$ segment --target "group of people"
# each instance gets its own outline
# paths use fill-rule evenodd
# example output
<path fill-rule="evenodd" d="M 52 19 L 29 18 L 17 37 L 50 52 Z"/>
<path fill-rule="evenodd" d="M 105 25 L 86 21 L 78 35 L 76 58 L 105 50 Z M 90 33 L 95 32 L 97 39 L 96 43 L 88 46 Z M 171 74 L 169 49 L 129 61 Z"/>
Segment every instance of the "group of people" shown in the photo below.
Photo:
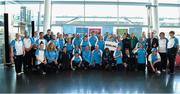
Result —
<path fill-rule="evenodd" d="M 146 65 L 150 72 L 159 73 L 168 71 L 170 74 L 174 74 L 175 60 L 176 54 L 179 48 L 179 44 L 178 40 L 175 36 L 175 32 L 170 30 L 169 34 L 170 38 L 168 40 L 165 36 L 166 33 L 160 32 L 159 37 L 154 37 L 154 33 L 148 33 L 148 37 L 146 39 L 146 35 L 144 31 L 139 39 L 133 33 L 129 34 L 128 32 L 124 33 L 122 37 L 114 34 L 110 34 L 106 33 L 103 37 L 101 34 L 97 34 L 93 32 L 89 35 L 85 34 L 81 37 L 79 34 L 75 34 L 71 37 L 66 36 L 62 34 L 58 33 L 55 36 L 53 33 L 49 28 L 46 35 L 42 32 L 35 32 L 33 37 L 30 37 L 26 31 L 22 37 L 17 33 L 15 39 L 11 41 L 10 45 L 11 47 L 11 53 L 10 55 L 11 61 L 15 63 L 15 69 L 18 76 L 25 72 L 29 72 L 33 69 L 38 72 L 42 74 L 46 74 L 48 72 L 58 72 L 66 70 L 92 70 L 90 69 L 97 70 L 106 70 L 129 71 L 145 71 Z M 114 52 L 108 48 L 109 47 L 105 48 L 105 41 L 109 41 L 114 42 L 118 44 L 117 48 Z"/>

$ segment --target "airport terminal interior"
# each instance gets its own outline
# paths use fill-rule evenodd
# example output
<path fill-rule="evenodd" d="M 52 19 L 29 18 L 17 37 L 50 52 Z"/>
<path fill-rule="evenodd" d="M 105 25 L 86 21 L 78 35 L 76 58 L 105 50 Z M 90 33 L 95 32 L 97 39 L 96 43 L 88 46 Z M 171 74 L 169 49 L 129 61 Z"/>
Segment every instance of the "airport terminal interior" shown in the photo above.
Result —
<path fill-rule="evenodd" d="M 44 36 L 49 29 L 55 36 L 58 34 L 66 36 L 67 38 L 71 38 L 77 35 L 84 38 L 85 35 L 90 36 L 92 32 L 96 32 L 100 36 L 104 37 L 107 33 L 118 37 L 123 38 L 125 33 L 134 34 L 140 40 L 143 33 L 147 39 L 152 32 L 158 40 L 160 32 L 164 33 L 166 38 L 170 40 L 169 32 L 172 31 L 175 33 L 175 37 L 180 41 L 180 0 L 0 0 L 0 93 L 79 93 L 97 93 L 123 93 L 128 94 L 163 93 L 180 94 L 180 50 L 177 51 L 177 55 L 175 57 L 175 72 L 171 75 L 166 71 L 159 73 L 153 73 L 148 71 L 148 66 L 146 61 L 144 71 L 137 71 L 136 69 L 132 71 L 123 70 L 120 71 L 115 69 L 109 70 L 100 69 L 66 70 L 67 71 L 61 70 L 57 72 L 49 73 L 42 75 L 35 71 L 37 69 L 31 69 L 34 70 L 17 76 L 14 62 L 10 60 L 11 46 L 11 42 L 17 37 L 17 33 L 22 37 L 26 32 L 30 37 L 34 36 L 34 32 L 44 32 Z M 161 61 L 165 58 L 161 57 Z"/>

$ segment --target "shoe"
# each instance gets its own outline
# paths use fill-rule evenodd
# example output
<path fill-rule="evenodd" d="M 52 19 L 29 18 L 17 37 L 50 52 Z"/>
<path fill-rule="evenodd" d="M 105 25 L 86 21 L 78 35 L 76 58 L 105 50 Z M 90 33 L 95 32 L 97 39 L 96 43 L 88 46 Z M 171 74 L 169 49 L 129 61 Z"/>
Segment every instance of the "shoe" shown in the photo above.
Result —
<path fill-rule="evenodd" d="M 46 72 L 42 72 L 43 75 L 46 75 Z"/>
<path fill-rule="evenodd" d="M 165 68 L 164 70 L 163 68 L 162 72 L 166 72 Z"/>
<path fill-rule="evenodd" d="M 72 68 L 73 71 L 75 71 L 75 68 Z"/>
<path fill-rule="evenodd" d="M 156 71 L 157 74 L 161 74 L 161 72 L 160 71 Z"/>
<path fill-rule="evenodd" d="M 20 72 L 22 74 L 25 72 Z"/>
<path fill-rule="evenodd" d="M 19 76 L 23 73 L 20 73 L 22 72 L 18 73 L 15 75 Z"/>

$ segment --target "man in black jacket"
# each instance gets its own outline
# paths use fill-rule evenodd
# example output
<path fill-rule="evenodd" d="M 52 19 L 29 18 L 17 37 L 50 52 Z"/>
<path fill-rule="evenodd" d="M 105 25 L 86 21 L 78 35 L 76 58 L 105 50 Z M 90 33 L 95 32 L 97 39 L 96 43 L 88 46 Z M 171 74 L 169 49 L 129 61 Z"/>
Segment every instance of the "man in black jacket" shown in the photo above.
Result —
<path fill-rule="evenodd" d="M 47 33 L 44 37 L 44 38 L 48 43 L 52 38 L 52 33 L 50 28 L 49 30 L 48 28 Z"/>
<path fill-rule="evenodd" d="M 151 52 L 152 47 L 153 48 L 157 48 L 159 45 L 158 39 L 154 37 L 154 32 L 151 32 L 151 37 L 149 32 L 148 34 L 147 44 L 147 48 L 148 56 Z"/>

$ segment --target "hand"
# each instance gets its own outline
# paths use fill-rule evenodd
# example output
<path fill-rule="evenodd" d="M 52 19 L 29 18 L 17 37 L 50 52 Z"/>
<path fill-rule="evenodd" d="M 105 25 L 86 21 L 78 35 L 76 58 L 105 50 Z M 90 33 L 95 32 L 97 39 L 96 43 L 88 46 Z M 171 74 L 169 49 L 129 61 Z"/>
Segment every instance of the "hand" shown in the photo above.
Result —
<path fill-rule="evenodd" d="M 25 50 L 23 53 L 23 56 L 25 56 Z"/>
<path fill-rule="evenodd" d="M 80 64 L 77 66 L 80 67 Z"/>
<path fill-rule="evenodd" d="M 56 60 L 53 62 L 57 65 L 58 64 Z"/>
<path fill-rule="evenodd" d="M 10 59 L 11 64 L 12 63 L 13 63 L 14 60 L 12 56 Z"/>

